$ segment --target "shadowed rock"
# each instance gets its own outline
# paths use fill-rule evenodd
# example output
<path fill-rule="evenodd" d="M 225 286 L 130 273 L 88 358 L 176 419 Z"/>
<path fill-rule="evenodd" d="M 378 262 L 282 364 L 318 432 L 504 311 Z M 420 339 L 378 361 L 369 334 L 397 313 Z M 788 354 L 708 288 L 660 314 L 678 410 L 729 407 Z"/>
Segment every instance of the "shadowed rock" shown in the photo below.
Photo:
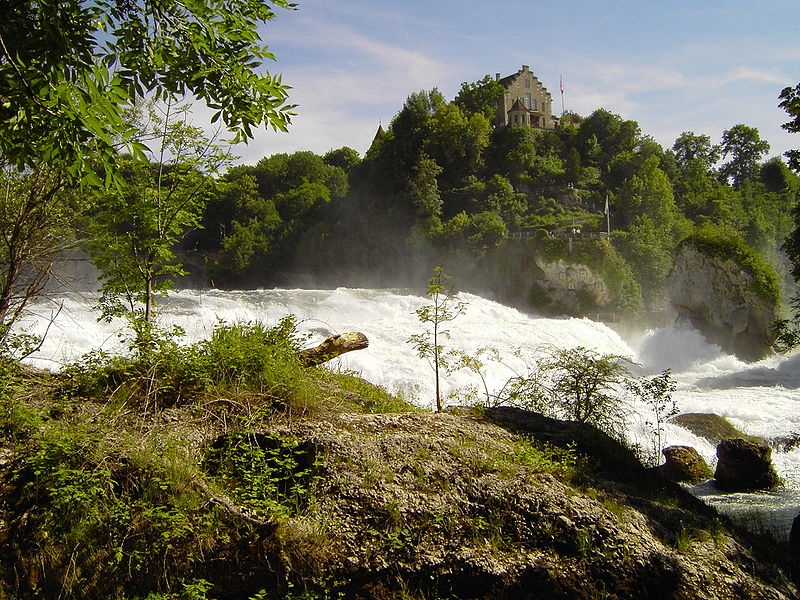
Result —
<path fill-rule="evenodd" d="M 672 446 L 662 449 L 666 462 L 658 468 L 662 475 L 671 481 L 697 484 L 712 478 L 714 474 L 704 460 L 694 448 L 686 446 Z"/>
<path fill-rule="evenodd" d="M 723 440 L 717 445 L 718 464 L 715 473 L 715 487 L 725 491 L 747 491 L 773 488 L 783 483 L 772 466 L 771 457 L 771 448 L 765 444 L 751 439 L 736 438 Z"/>

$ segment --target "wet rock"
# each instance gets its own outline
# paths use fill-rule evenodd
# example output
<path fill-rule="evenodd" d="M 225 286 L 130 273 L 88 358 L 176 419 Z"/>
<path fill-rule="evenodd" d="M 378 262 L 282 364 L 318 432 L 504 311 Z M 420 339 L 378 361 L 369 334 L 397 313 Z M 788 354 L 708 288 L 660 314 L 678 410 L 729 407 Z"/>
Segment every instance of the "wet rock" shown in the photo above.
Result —
<path fill-rule="evenodd" d="M 771 457 L 771 448 L 764 443 L 750 439 L 738 438 L 721 440 L 717 447 L 718 464 L 714 475 L 715 479 L 714 486 L 725 491 L 747 491 L 773 488 L 783 483 L 772 466 Z"/>
<path fill-rule="evenodd" d="M 737 438 L 748 438 L 748 436 L 733 425 L 728 420 L 721 416 L 709 413 L 685 413 L 673 417 L 669 422 L 688 430 L 692 433 L 713 443 L 717 444 L 724 439 Z"/>
<path fill-rule="evenodd" d="M 662 450 L 666 460 L 664 464 L 658 467 L 661 474 L 671 481 L 697 484 L 712 478 L 713 473 L 705 461 L 694 448 L 687 446 L 670 446 Z"/>
<path fill-rule="evenodd" d="M 800 514 L 798 514 L 792 522 L 792 526 L 790 531 L 789 542 L 790 548 L 792 552 L 795 556 L 800 557 Z"/>

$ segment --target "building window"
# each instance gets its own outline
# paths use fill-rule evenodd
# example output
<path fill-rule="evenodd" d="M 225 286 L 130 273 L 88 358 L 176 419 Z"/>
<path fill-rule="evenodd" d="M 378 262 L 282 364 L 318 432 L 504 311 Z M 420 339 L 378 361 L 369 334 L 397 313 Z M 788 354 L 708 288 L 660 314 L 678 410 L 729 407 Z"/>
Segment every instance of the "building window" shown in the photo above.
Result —
<path fill-rule="evenodd" d="M 532 101 L 532 97 L 530 93 L 525 93 L 524 98 L 524 104 L 525 106 L 529 111 L 532 107 L 532 103 L 536 101 Z M 534 107 L 536 105 L 534 104 L 533 104 Z"/>
<path fill-rule="evenodd" d="M 525 88 L 530 88 L 531 86 L 531 80 L 527 78 L 524 80 L 525 84 Z"/>
<path fill-rule="evenodd" d="M 537 103 L 536 99 L 533 99 L 530 106 L 528 108 L 532 110 L 537 110 Z"/>

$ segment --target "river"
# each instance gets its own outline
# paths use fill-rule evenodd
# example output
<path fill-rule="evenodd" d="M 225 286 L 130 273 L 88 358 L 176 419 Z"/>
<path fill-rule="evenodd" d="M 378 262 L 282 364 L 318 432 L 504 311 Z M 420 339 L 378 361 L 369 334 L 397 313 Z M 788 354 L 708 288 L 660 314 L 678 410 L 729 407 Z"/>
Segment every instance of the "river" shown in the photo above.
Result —
<path fill-rule="evenodd" d="M 601 353 L 629 356 L 639 374 L 656 374 L 669 367 L 679 387 L 674 396 L 680 412 L 707 412 L 721 415 L 747 434 L 772 439 L 800 432 L 800 354 L 770 357 L 756 364 L 746 364 L 706 343 L 697 331 L 676 327 L 645 332 L 627 341 L 606 325 L 586 319 L 567 318 L 559 319 L 531 315 L 470 293 L 460 293 L 457 298 L 466 304 L 465 312 L 446 326 L 452 336 L 445 344 L 471 354 L 481 347 L 497 348 L 502 360 L 487 363 L 486 378 L 490 388 L 496 389 L 515 373 L 524 372 L 534 355 L 546 347 L 566 348 L 583 346 Z M 410 335 L 425 331 L 414 311 L 429 300 L 409 291 L 341 288 L 333 290 L 258 290 L 250 291 L 184 290 L 159 300 L 162 326 L 181 325 L 188 343 L 208 336 L 218 322 L 262 321 L 268 324 L 289 313 L 296 315 L 311 345 L 334 333 L 362 331 L 371 342 L 368 349 L 341 356 L 332 366 L 352 371 L 427 408 L 434 404 L 433 372 L 407 341 Z M 122 321 L 98 322 L 94 294 L 68 293 L 34 307 L 33 313 L 19 327 L 33 334 L 47 334 L 43 346 L 28 362 L 54 370 L 92 349 L 119 350 Z M 787 484 L 782 489 L 765 494 L 718 494 L 710 485 L 698 486 L 693 491 L 726 512 L 749 519 L 750 512 L 759 511 L 760 526 L 785 532 L 800 508 L 800 448 L 785 452 L 773 451 L 774 465 Z M 630 414 L 626 435 L 629 441 L 650 449 L 654 443 L 651 428 L 644 423 L 653 419 L 648 407 L 630 400 Z M 685 444 L 695 447 L 712 466 L 715 462 L 715 446 L 677 426 L 666 424 L 661 445 Z M 474 373 L 460 371 L 443 377 L 443 391 L 446 396 L 480 383 Z"/>

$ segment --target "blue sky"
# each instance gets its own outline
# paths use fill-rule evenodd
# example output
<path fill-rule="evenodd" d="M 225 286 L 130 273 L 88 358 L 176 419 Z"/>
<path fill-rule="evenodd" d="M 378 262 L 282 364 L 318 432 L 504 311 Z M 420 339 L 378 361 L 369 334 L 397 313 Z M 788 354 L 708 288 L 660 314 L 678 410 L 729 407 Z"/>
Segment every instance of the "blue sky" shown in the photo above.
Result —
<path fill-rule="evenodd" d="M 526 63 L 552 93 L 555 108 L 560 113 L 559 78 L 563 75 L 565 108 L 586 115 L 601 107 L 639 123 L 643 131 L 668 148 L 682 131 L 708 134 L 716 144 L 724 130 L 738 123 L 756 127 L 772 147 L 770 157 L 800 146 L 800 135 L 785 133 L 779 126 L 789 118 L 777 105 L 780 90 L 800 82 L 800 3 L 796 0 L 671 0 L 565 0 L 558 2 L 499 0 L 479 2 L 472 0 L 300 0 L 296 11 L 278 10 L 276 18 L 263 28 L 263 38 L 278 59 L 266 66 L 293 87 L 290 99 L 299 106 L 289 133 L 259 132 L 249 145 L 236 148 L 242 162 L 251 163 L 271 153 L 310 150 L 320 153 L 346 145 L 365 153 L 380 122 L 386 127 L 410 93 L 437 88 L 451 101 L 464 81 L 475 81 L 487 74 L 512 74 Z"/>

